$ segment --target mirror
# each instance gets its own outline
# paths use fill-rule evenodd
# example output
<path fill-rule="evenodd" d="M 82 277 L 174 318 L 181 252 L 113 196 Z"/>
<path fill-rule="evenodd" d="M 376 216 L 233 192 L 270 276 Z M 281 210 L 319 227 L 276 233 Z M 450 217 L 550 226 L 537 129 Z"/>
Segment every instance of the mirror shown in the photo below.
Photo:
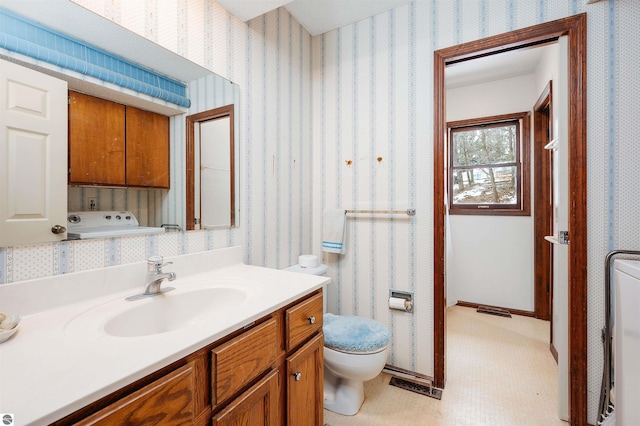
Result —
<path fill-rule="evenodd" d="M 159 227 L 164 224 L 174 224 L 181 229 L 192 229 L 187 224 L 185 187 L 187 163 L 186 140 L 186 117 L 226 105 L 231 105 L 238 112 L 240 94 L 238 85 L 163 47 L 84 8 L 67 1 L 52 0 L 43 5 L 44 10 L 38 12 L 31 10 L 21 2 L 12 2 L 2 5 L 11 11 L 43 26 L 86 42 L 122 58 L 127 58 L 148 68 L 186 83 L 190 107 L 182 107 L 112 84 L 81 76 L 75 72 L 21 55 L 17 55 L 7 58 L 21 65 L 58 78 L 67 81 L 69 89 L 137 108 L 162 114 L 170 117 L 170 189 L 119 188 L 91 186 L 68 186 L 67 211 L 108 210 L 130 210 L 142 225 Z M 234 120 L 233 124 L 236 141 L 228 150 L 230 174 L 227 179 L 228 185 L 229 203 L 224 206 L 224 219 L 217 219 L 214 226 L 221 227 L 237 226 L 239 215 L 238 197 L 239 179 L 239 161 L 238 150 L 239 120 Z M 218 207 L 221 203 L 215 202 L 213 206 Z"/>

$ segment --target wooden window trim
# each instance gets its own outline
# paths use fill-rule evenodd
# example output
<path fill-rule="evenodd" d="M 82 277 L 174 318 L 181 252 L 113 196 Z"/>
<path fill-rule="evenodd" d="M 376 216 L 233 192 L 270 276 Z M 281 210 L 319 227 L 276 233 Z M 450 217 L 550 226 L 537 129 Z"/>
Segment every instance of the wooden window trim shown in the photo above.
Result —
<path fill-rule="evenodd" d="M 531 154 L 531 119 L 529 111 L 514 113 L 447 122 L 448 150 L 451 154 L 453 141 L 451 135 L 453 130 L 464 128 L 471 130 L 475 127 L 496 126 L 518 121 L 520 125 L 516 132 L 517 141 L 516 156 L 516 161 L 519 171 L 517 179 L 519 201 L 516 206 L 511 205 L 475 204 L 453 205 L 453 158 L 449 154 L 447 179 L 448 179 L 449 214 L 458 215 L 501 216 L 531 216 L 530 158 Z M 504 166 L 512 165 L 509 163 Z"/>

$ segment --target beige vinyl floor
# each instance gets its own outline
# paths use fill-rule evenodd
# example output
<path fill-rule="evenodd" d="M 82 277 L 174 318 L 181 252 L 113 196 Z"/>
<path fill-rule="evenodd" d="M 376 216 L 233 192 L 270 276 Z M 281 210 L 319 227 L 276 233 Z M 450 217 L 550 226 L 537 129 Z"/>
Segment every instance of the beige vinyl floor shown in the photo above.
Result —
<path fill-rule="evenodd" d="M 455 306 L 448 309 L 447 318 L 447 384 L 440 401 L 435 399 L 389 385 L 390 375 L 383 373 L 376 378 L 365 383 L 365 401 L 357 416 L 342 416 L 324 409 L 325 424 L 331 426 L 443 425 L 540 426 L 567 425 L 557 416 L 557 366 L 549 350 L 549 322 L 515 315 L 511 318 L 478 313 L 472 308 Z"/>

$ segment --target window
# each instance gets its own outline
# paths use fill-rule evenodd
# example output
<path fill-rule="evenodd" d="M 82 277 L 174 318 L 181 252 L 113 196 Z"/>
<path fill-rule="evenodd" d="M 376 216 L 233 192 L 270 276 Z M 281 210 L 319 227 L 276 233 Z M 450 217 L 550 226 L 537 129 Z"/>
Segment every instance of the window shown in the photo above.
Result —
<path fill-rule="evenodd" d="M 530 135 L 530 117 L 528 112 L 473 119 L 448 123 L 449 139 L 449 209 L 451 214 L 484 215 L 530 215 L 530 185 L 529 181 Z"/>

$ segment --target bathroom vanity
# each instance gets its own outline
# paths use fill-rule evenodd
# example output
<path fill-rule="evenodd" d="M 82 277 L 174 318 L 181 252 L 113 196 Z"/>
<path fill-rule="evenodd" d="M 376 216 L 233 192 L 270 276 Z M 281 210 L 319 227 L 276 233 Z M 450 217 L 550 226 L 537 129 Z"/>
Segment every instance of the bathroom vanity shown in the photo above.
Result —
<path fill-rule="evenodd" d="M 175 257 L 165 269 L 176 273 L 178 278 L 169 284 L 177 290 L 140 301 L 128 302 L 124 298 L 141 291 L 143 287 L 123 284 L 144 279 L 145 262 L 0 286 L 0 310 L 9 311 L 11 304 L 22 307 L 24 317 L 12 339 L 0 345 L 0 412 L 13 413 L 16 424 L 88 425 L 93 424 L 161 424 L 228 425 L 249 419 L 252 424 L 323 425 L 323 381 L 322 286 L 328 279 L 241 264 L 241 248 L 233 248 Z M 48 310 L 44 301 L 32 300 L 40 292 L 49 299 Z M 114 283 L 107 291 L 104 283 Z"/>

